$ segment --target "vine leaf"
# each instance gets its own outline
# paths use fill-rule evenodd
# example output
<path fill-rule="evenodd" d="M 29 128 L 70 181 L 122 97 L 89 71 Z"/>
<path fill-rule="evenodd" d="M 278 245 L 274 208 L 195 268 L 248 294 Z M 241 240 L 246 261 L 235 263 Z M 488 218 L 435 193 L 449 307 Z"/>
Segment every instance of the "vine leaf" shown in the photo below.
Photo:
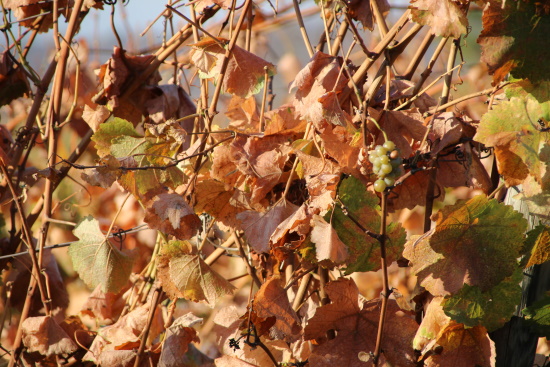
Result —
<path fill-rule="evenodd" d="M 463 34 L 467 34 L 468 20 L 465 14 L 456 1 L 448 0 L 413 0 L 411 3 L 411 15 L 413 21 L 422 25 L 428 25 L 436 36 L 456 38 Z"/>
<path fill-rule="evenodd" d="M 0 56 L 0 106 L 6 105 L 13 100 L 22 96 L 29 91 L 29 83 L 25 74 L 20 67 L 15 68 L 12 60 L 8 55 L 8 51 L 4 51 Z"/>
<path fill-rule="evenodd" d="M 49 316 L 41 316 L 39 317 L 30 317 L 24 320 L 22 324 L 22 340 L 24 344 L 29 352 L 37 352 L 48 357 L 54 355 L 67 355 L 77 351 L 78 347 L 57 322 Z"/>
<path fill-rule="evenodd" d="M 360 296 L 356 285 L 353 280 L 343 278 L 327 284 L 326 291 L 332 303 L 318 308 L 314 316 L 309 320 L 304 332 L 304 338 L 308 340 L 322 338 L 328 330 L 333 329 L 337 331 L 336 338 L 328 341 L 315 348 L 309 359 L 310 364 L 317 366 L 349 366 L 354 367 L 365 366 L 359 359 L 358 354 L 362 351 L 374 351 L 380 312 L 380 299 L 365 301 Z M 388 304 L 386 321 L 382 343 L 383 354 L 380 359 L 380 366 L 387 362 L 393 365 L 404 366 L 415 366 L 414 352 L 410 342 L 417 330 L 417 325 L 414 320 L 403 314 L 395 301 L 390 300 Z"/>
<path fill-rule="evenodd" d="M 338 204 L 334 209 L 325 215 L 324 219 L 332 224 L 341 241 L 347 245 L 349 256 L 346 262 L 346 275 L 359 271 L 375 271 L 380 269 L 380 245 L 378 240 L 367 235 L 350 219 L 345 215 Z M 350 215 L 369 231 L 377 233 L 380 229 L 381 216 L 377 209 L 379 200 L 377 196 L 367 191 L 364 184 L 354 177 L 350 176 L 342 181 L 339 187 L 338 194 L 341 200 L 348 210 Z M 386 228 L 386 254 L 388 263 L 395 261 L 401 254 L 405 240 L 405 232 L 399 223 L 391 223 Z"/>
<path fill-rule="evenodd" d="M 194 316 L 191 312 L 176 319 L 170 327 L 166 329 L 166 334 L 162 346 L 162 350 L 158 365 L 161 366 L 176 366 L 181 363 L 189 349 L 190 342 L 200 342 L 197 332 L 192 326 L 198 323 L 202 323 L 203 319 Z"/>
<path fill-rule="evenodd" d="M 223 87 L 226 92 L 243 98 L 247 98 L 261 91 L 265 82 L 265 70 L 267 70 L 268 76 L 272 76 L 276 74 L 276 69 L 274 65 L 251 53 L 240 47 L 235 45 L 233 48 L 223 80 Z M 210 38 L 205 38 L 199 42 L 191 45 L 192 49 L 190 55 L 191 61 L 200 71 L 199 76 L 205 79 L 216 78 L 221 73 L 222 62 L 226 52 L 225 47 L 221 46 Z M 227 42 L 227 40 L 221 39 L 219 40 Z"/>
<path fill-rule="evenodd" d="M 523 275 L 522 269 L 518 268 L 511 277 L 507 278 L 497 285 L 486 292 L 482 292 L 479 287 L 466 284 L 460 291 L 449 298 L 446 298 L 442 304 L 444 312 L 455 321 L 463 324 L 467 327 L 473 327 L 479 325 L 483 326 L 490 332 L 502 327 L 513 315 L 521 299 L 522 291 L 520 285 Z"/>
<path fill-rule="evenodd" d="M 479 287 L 482 292 L 488 291 L 514 272 L 523 242 L 523 234 L 527 227 L 527 223 L 520 213 L 515 212 L 511 207 L 486 198 L 481 194 L 467 201 L 460 201 L 455 205 L 445 207 L 434 216 L 436 227 L 429 235 L 411 239 L 406 245 L 403 255 L 412 262 L 413 273 L 418 276 L 419 282 L 433 295 L 449 295 L 457 293 L 465 284 Z"/>
<path fill-rule="evenodd" d="M 358 21 L 362 24 L 364 29 L 369 29 L 371 32 L 374 28 L 374 15 L 372 9 L 371 0 L 353 0 L 349 1 L 347 5 L 349 14 L 353 19 Z M 381 13 L 385 15 L 389 12 L 390 6 L 386 0 L 375 0 Z"/>
<path fill-rule="evenodd" d="M 347 79 L 340 71 L 341 67 L 338 58 L 318 51 L 313 56 L 309 63 L 299 72 L 289 89 L 290 90 L 297 88 L 295 99 L 293 103 L 298 114 L 303 118 L 313 122 L 319 130 L 323 128 L 328 124 L 324 122 L 325 112 L 323 104 L 318 100 L 328 92 L 332 92 L 337 93 L 343 89 L 347 83 Z"/>
<path fill-rule="evenodd" d="M 242 227 L 244 230 L 249 243 L 256 252 L 261 253 L 269 252 L 270 248 L 269 244 L 271 235 L 272 235 L 280 223 L 289 217 L 298 210 L 298 206 L 291 203 L 285 199 L 282 199 L 264 213 L 250 210 L 237 214 L 237 219 L 242 222 Z"/>
<path fill-rule="evenodd" d="M 289 343 L 296 341 L 300 337 L 301 331 L 300 320 L 289 302 L 287 293 L 282 286 L 280 277 L 274 276 L 263 284 L 254 297 L 253 305 L 253 309 L 256 315 L 261 318 L 266 319 L 271 317 L 276 319 L 275 323 L 270 330 L 270 336 L 280 340 L 284 340 Z"/>
<path fill-rule="evenodd" d="M 195 302 L 204 301 L 211 307 L 214 307 L 218 299 L 233 292 L 235 287 L 216 272 L 210 268 L 188 242 L 180 241 L 169 241 L 167 245 L 163 248 L 159 259 L 158 268 L 158 275 L 164 290 L 171 299 L 182 298 Z"/>
<path fill-rule="evenodd" d="M 547 133 L 540 131 L 539 120 L 550 120 L 550 102 L 540 103 L 532 96 L 525 95 L 520 97 L 513 97 L 508 101 L 501 102 L 495 108 L 484 114 L 474 139 L 490 147 L 496 147 L 501 150 L 497 156 L 497 162 L 499 166 L 499 171 L 505 178 L 510 177 L 520 179 L 515 172 L 509 169 L 505 171 L 502 169 L 508 167 L 514 170 L 518 157 L 540 185 L 544 172 L 544 165 L 541 161 L 539 154 L 548 141 Z M 503 160 L 512 159 L 514 163 L 507 165 Z M 518 182 L 506 182 L 510 185 Z"/>
<path fill-rule="evenodd" d="M 451 318 L 445 314 L 441 305 L 444 299 L 444 297 L 439 296 L 432 299 L 425 310 L 424 316 L 415 336 L 413 340 L 413 348 L 420 351 L 423 355 L 431 348 L 430 341 L 436 339 L 441 331 L 451 322 Z"/>
<path fill-rule="evenodd" d="M 548 226 L 540 225 L 527 233 L 526 247 L 530 250 L 530 255 L 529 259 L 525 268 L 535 265 L 543 263 L 550 260 L 550 229 Z"/>
<path fill-rule="evenodd" d="M 547 293 L 544 297 L 539 300 L 535 302 L 529 307 L 521 311 L 525 316 L 526 319 L 532 330 L 536 332 L 540 337 L 550 338 L 550 293 Z"/>
<path fill-rule="evenodd" d="M 312 219 L 311 241 L 315 244 L 317 262 L 328 260 L 335 264 L 343 264 L 349 255 L 348 253 L 347 246 L 339 239 L 337 234 L 333 227 L 328 223 L 320 215 L 314 215 Z"/>
<path fill-rule="evenodd" d="M 165 233 L 172 235 L 181 240 L 185 240 L 194 236 L 201 227 L 202 223 L 200 219 L 194 212 L 181 195 L 174 193 L 163 193 L 156 196 L 148 202 L 144 220 L 148 224 L 150 228 L 157 229 Z"/>
<path fill-rule="evenodd" d="M 74 268 L 79 274 L 82 280 L 91 288 L 101 285 L 102 292 L 110 292 L 117 293 L 120 289 L 126 285 L 133 266 L 133 256 L 129 253 L 125 251 L 121 251 L 110 242 L 101 231 L 99 226 L 99 222 L 90 215 L 79 222 L 73 231 L 73 234 L 80 239 L 69 247 L 69 254 L 73 263 Z"/>
<path fill-rule="evenodd" d="M 547 36 L 550 31 L 550 20 L 542 6 L 538 3 L 526 2 L 520 4 L 490 1 L 484 9 L 482 19 L 483 29 L 477 41 L 482 49 L 481 61 L 486 62 L 490 74 L 494 74 L 493 78 L 495 83 L 502 81 L 510 72 L 515 79 L 525 78 L 534 83 L 549 79 L 550 71 L 550 66 L 544 61 L 550 59 L 550 44 Z"/>
<path fill-rule="evenodd" d="M 97 105 L 94 109 L 90 107 L 87 103 L 84 107 L 84 110 L 82 114 L 82 118 L 89 126 L 95 133 L 101 124 L 107 120 L 110 115 L 110 111 L 106 107 L 101 105 Z"/>

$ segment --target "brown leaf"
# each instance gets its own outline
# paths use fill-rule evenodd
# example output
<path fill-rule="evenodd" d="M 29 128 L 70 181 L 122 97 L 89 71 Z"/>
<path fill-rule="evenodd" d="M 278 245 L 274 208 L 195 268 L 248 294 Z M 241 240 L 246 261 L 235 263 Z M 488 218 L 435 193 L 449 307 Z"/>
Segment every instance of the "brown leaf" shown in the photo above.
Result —
<path fill-rule="evenodd" d="M 189 344 L 192 342 L 200 342 L 197 332 L 192 326 L 197 323 L 201 323 L 203 319 L 195 317 L 192 313 L 189 313 L 176 319 L 170 327 L 166 331 L 159 362 L 159 366 L 174 367 L 181 365 L 181 362 L 188 350 Z"/>
<path fill-rule="evenodd" d="M 207 179 L 205 180 L 200 180 L 195 186 L 194 195 L 194 208 L 197 214 L 207 213 L 209 214 L 218 221 L 228 226 L 238 226 L 240 223 L 236 217 L 237 214 L 244 210 L 241 208 L 237 208 L 230 203 L 235 191 L 231 189 L 226 191 L 224 183 L 218 181 L 213 179 Z"/>
<path fill-rule="evenodd" d="M 97 105 L 93 110 L 89 105 L 85 104 L 82 118 L 89 126 L 95 133 L 98 129 L 100 124 L 107 120 L 111 113 L 105 106 Z"/>
<path fill-rule="evenodd" d="M 121 347 L 132 350 L 139 341 L 139 337 L 143 331 L 147 326 L 147 321 L 150 308 L 150 301 L 136 308 L 127 314 L 118 319 L 117 322 L 112 325 L 101 328 L 85 356 L 83 358 L 84 361 L 91 361 L 96 363 L 104 359 L 111 360 L 111 358 L 126 358 L 124 353 L 110 353 L 113 351 L 122 351 Z M 162 311 L 157 309 L 149 332 L 148 343 L 156 338 L 163 329 Z"/>
<path fill-rule="evenodd" d="M 98 285 L 89 296 L 87 301 L 82 307 L 80 312 L 96 319 L 101 324 L 111 324 L 118 318 L 124 306 L 125 302 L 122 296 L 124 289 L 117 294 L 111 293 L 104 293 L 101 289 L 101 285 Z"/>
<path fill-rule="evenodd" d="M 326 126 L 326 121 L 324 124 L 323 106 L 319 99 L 328 92 L 333 92 L 337 93 L 342 90 L 347 83 L 347 79 L 344 75 L 340 73 L 340 64 L 337 57 L 331 56 L 318 51 L 313 56 L 310 62 L 299 72 L 289 89 L 297 88 L 294 103 L 297 112 L 304 118 L 314 123 L 316 127 L 321 130 Z"/>
<path fill-rule="evenodd" d="M 434 297 L 425 310 L 423 318 L 413 342 L 413 346 L 415 350 L 420 350 L 423 356 L 429 349 L 424 349 L 429 345 L 431 341 L 437 338 L 441 331 L 451 323 L 451 318 L 446 315 L 445 314 L 441 305 L 444 300 L 444 297 Z"/>
<path fill-rule="evenodd" d="M 497 160 L 497 164 L 498 172 L 503 175 L 504 180 L 507 186 L 513 186 L 522 184 L 529 175 L 529 167 L 523 162 L 522 158 L 510 150 L 510 145 L 505 145 L 503 146 L 495 146 L 494 149 L 495 157 Z"/>
<path fill-rule="evenodd" d="M 254 250 L 259 253 L 265 253 L 270 251 L 269 242 L 271 236 L 279 224 L 294 213 L 298 208 L 297 206 L 289 202 L 285 198 L 279 201 L 265 213 L 261 213 L 254 211 L 246 211 L 238 214 L 237 219 L 241 221 L 248 241 Z"/>
<path fill-rule="evenodd" d="M 417 205 L 425 206 L 426 200 L 428 183 L 431 178 L 431 171 L 422 170 L 410 175 L 406 175 L 405 179 L 400 178 L 398 181 L 403 183 L 399 185 L 396 185 L 387 198 L 388 210 L 393 211 L 405 208 L 412 209 Z M 436 195 L 439 194 L 435 200 L 442 201 L 445 197 L 445 191 L 437 188 L 435 190 Z"/>
<path fill-rule="evenodd" d="M 347 246 L 339 239 L 337 234 L 333 227 L 328 223 L 320 215 L 314 215 L 312 219 L 311 242 L 315 243 L 316 257 L 319 262 L 326 260 L 330 261 L 334 264 L 342 264 L 349 256 Z"/>
<path fill-rule="evenodd" d="M 315 348 L 309 359 L 311 366 L 366 366 L 358 357 L 359 351 L 374 351 L 380 313 L 380 300 L 376 299 L 368 302 L 360 299 L 358 290 L 353 280 L 343 278 L 336 281 L 331 282 L 325 287 L 332 303 L 317 309 L 315 314 L 309 321 L 304 331 L 306 340 L 320 338 L 324 336 L 327 331 L 333 329 L 337 331 L 336 338 L 328 341 Z M 395 301 L 390 300 L 388 304 L 386 321 L 382 343 L 382 348 L 384 352 L 379 361 L 381 365 L 385 363 L 401 366 L 416 366 L 411 341 L 418 327 L 415 321 L 402 313 Z"/>
<path fill-rule="evenodd" d="M 150 94 L 144 105 L 145 112 L 148 114 L 150 119 L 155 123 L 159 123 L 164 122 L 170 119 L 177 119 L 191 115 L 196 113 L 196 107 L 188 95 L 180 86 L 173 84 L 148 87 L 147 89 Z M 191 118 L 191 125 L 193 120 Z"/>
<path fill-rule="evenodd" d="M 23 343 L 29 352 L 37 352 L 45 356 L 60 355 L 67 355 L 76 351 L 79 348 L 60 326 L 50 316 L 43 316 L 39 317 L 30 317 L 24 320 L 22 326 L 23 337 L 22 338 Z"/>
<path fill-rule="evenodd" d="M 176 241 L 171 241 L 163 247 L 162 253 L 159 259 L 158 270 L 158 276 L 161 281 L 164 290 L 171 299 L 182 298 L 190 300 L 194 302 L 205 301 L 210 307 L 214 307 L 218 300 L 222 297 L 233 292 L 235 287 L 207 265 L 188 242 Z"/>
<path fill-rule="evenodd" d="M 299 319 L 289 302 L 287 294 L 283 288 L 279 277 L 275 276 L 265 282 L 258 291 L 254 297 L 253 308 L 256 314 L 260 317 L 265 318 L 273 317 L 277 319 L 270 331 L 270 337 L 277 339 L 284 340 L 289 343 L 296 341 L 300 337 L 301 328 Z"/>
<path fill-rule="evenodd" d="M 146 214 L 144 220 L 150 227 L 175 236 L 177 238 L 183 240 L 193 237 L 201 226 L 202 222 L 194 212 L 192 208 L 188 205 L 182 196 L 174 193 L 161 193 L 148 203 Z"/>
<path fill-rule="evenodd" d="M 234 95 L 229 102 L 225 114 L 230 120 L 229 126 L 243 132 L 259 132 L 259 112 L 257 106 L 255 97 L 251 96 L 245 99 L 238 96 Z"/>
<path fill-rule="evenodd" d="M 240 47 L 235 45 L 232 50 L 231 56 L 229 59 L 223 81 L 223 87 L 226 92 L 235 95 L 246 98 L 261 91 L 265 80 L 265 71 L 270 75 L 274 75 L 276 70 L 274 65 L 251 53 Z M 222 61 L 226 52 L 225 48 L 209 38 L 192 45 L 192 49 L 190 55 L 191 61 L 200 71 L 201 78 L 217 78 L 221 71 Z M 222 42 L 227 40 L 220 39 Z"/>
<path fill-rule="evenodd" d="M 341 126 L 335 126 L 333 127 L 327 127 L 320 135 L 322 142 L 322 144 L 327 154 L 333 158 L 338 162 L 340 167 L 343 172 L 359 176 L 357 168 L 357 163 L 360 149 L 362 145 L 361 135 L 356 134 L 347 130 Z"/>
<path fill-rule="evenodd" d="M 287 247 L 290 245 L 290 248 L 295 249 L 304 241 L 311 228 L 310 222 L 312 215 L 317 212 L 304 203 L 290 216 L 286 219 L 280 222 L 276 229 L 273 232 L 270 238 L 270 242 L 274 250 Z"/>
<path fill-rule="evenodd" d="M 296 115 L 294 107 L 290 105 L 283 105 L 283 106 L 265 113 L 266 125 L 264 135 L 285 134 L 293 134 L 305 132 L 306 125 L 306 121 L 300 118 Z"/>
<path fill-rule="evenodd" d="M 10 51 L 4 51 L 0 56 L 0 106 L 6 105 L 13 100 L 22 96 L 29 91 L 29 83 L 25 74 L 19 66 L 15 66 L 11 58 L 8 53 Z M 7 6 L 5 1 L 3 5 Z"/>
<path fill-rule="evenodd" d="M 218 367 L 255 367 L 255 365 L 246 362 L 238 358 L 231 356 L 225 355 L 223 356 L 215 359 L 215 366 Z"/>
<path fill-rule="evenodd" d="M 348 11 L 351 17 L 355 20 L 360 21 L 364 29 L 369 29 L 371 32 L 374 28 L 374 17 L 371 2 L 373 0 L 353 0 L 348 3 Z M 390 7 L 387 0 L 376 0 L 381 13 L 385 15 L 390 11 Z"/>
<path fill-rule="evenodd" d="M 440 331 L 434 345 L 442 346 L 442 352 L 431 356 L 426 360 L 424 365 L 427 367 L 437 367 L 446 365 L 456 367 L 478 366 L 487 367 L 491 367 L 495 365 L 496 352 L 494 343 L 490 338 L 485 328 L 481 326 L 477 326 L 472 328 L 467 328 L 462 324 L 452 322 Z"/>
<path fill-rule="evenodd" d="M 372 117 L 377 120 L 381 127 L 386 133 L 389 140 L 393 141 L 399 150 L 402 157 L 408 157 L 413 153 L 410 144 L 411 140 L 421 141 L 426 133 L 426 128 L 424 125 L 424 120 L 421 114 L 417 109 L 413 109 L 405 111 L 389 111 L 381 112 L 369 107 L 369 112 Z M 371 121 L 367 125 L 370 132 L 377 134 L 376 144 L 381 145 L 385 142 L 383 135 L 379 133 L 378 129 Z"/>

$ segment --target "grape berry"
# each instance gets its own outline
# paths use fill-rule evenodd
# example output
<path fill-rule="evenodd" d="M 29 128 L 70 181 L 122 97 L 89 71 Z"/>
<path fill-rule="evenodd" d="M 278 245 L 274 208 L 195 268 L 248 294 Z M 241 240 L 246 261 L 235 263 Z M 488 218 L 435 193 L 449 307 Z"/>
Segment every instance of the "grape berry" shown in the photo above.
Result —
<path fill-rule="evenodd" d="M 375 149 L 369 152 L 369 160 L 373 165 L 373 172 L 379 177 L 374 183 L 374 190 L 378 192 L 382 192 L 389 186 L 393 186 L 397 177 L 399 177 L 402 173 L 401 164 L 402 166 L 402 158 L 399 157 L 399 153 L 396 148 L 395 144 L 391 141 L 387 141 L 382 145 L 375 146 Z"/>

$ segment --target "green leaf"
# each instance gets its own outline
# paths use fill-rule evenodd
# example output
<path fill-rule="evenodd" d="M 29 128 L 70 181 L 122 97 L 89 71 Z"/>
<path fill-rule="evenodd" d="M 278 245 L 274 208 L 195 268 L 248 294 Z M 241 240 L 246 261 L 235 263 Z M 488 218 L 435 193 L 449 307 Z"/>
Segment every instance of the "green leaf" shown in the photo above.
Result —
<path fill-rule="evenodd" d="M 82 280 L 92 289 L 101 283 L 101 291 L 106 292 L 118 293 L 126 284 L 133 266 L 133 257 L 129 254 L 121 251 L 114 246 L 105 236 L 101 231 L 99 226 L 99 222 L 90 215 L 78 223 L 72 233 L 80 239 L 69 247 L 69 254 L 73 263 L 74 268 L 79 274 Z"/>
<path fill-rule="evenodd" d="M 541 337 L 546 337 L 548 340 L 550 337 L 550 293 L 547 293 L 545 297 L 535 302 L 529 307 L 525 308 L 522 312 L 525 316 L 527 322 L 530 326 L 533 331 L 537 333 Z"/>
<path fill-rule="evenodd" d="M 404 256 L 412 262 L 413 273 L 418 276 L 420 284 L 433 294 L 445 296 L 455 294 L 466 284 L 479 287 L 482 292 L 486 292 L 511 275 L 517 267 L 517 262 L 523 242 L 524 233 L 527 227 L 527 222 L 520 213 L 515 212 L 511 206 L 507 206 L 493 199 L 489 200 L 484 195 L 479 195 L 467 201 L 459 201 L 456 205 L 444 207 L 435 216 L 436 226 L 432 234 L 409 240 L 405 247 Z"/>
<path fill-rule="evenodd" d="M 497 329 L 504 325 L 511 317 L 514 313 L 517 305 L 521 299 L 522 290 L 519 284 L 523 276 L 522 269 L 518 267 L 514 274 L 486 292 L 482 292 L 479 287 L 466 284 L 459 292 L 449 298 L 446 298 L 442 304 L 445 314 L 457 322 L 462 323 L 468 327 L 473 327 L 479 325 L 486 327 L 489 332 Z"/>
<path fill-rule="evenodd" d="M 140 136 L 136 131 L 131 123 L 125 120 L 118 118 L 113 119 L 100 125 L 99 129 L 93 135 L 92 139 L 96 144 L 96 148 L 100 157 L 103 157 L 111 153 L 111 145 L 113 144 L 113 140 L 122 137 L 128 137 L 139 138 Z"/>
<path fill-rule="evenodd" d="M 509 164 L 514 160 L 520 159 L 537 182 L 541 183 L 544 170 L 540 155 L 548 140 L 548 133 L 540 130 L 540 124 L 550 120 L 550 102 L 540 103 L 533 97 L 529 95 L 518 97 L 513 97 L 508 101 L 501 102 L 483 116 L 474 139 L 490 147 L 495 147 L 501 150 L 496 156 L 499 164 L 499 173 L 506 177 L 516 177 L 518 169 L 516 164 Z M 517 177 L 520 181 L 526 177 Z"/>
<path fill-rule="evenodd" d="M 550 16 L 545 15 L 544 5 L 533 1 L 512 2 L 490 1 L 484 11 L 482 19 L 483 29 L 477 41 L 482 46 L 482 55 L 481 60 L 487 63 L 490 73 L 494 75 L 495 81 L 502 81 L 509 72 L 514 78 L 521 79 L 526 78 L 534 82 L 549 79 L 550 75 L 550 37 Z"/>
<path fill-rule="evenodd" d="M 345 215 L 340 207 L 336 205 L 333 211 L 328 212 L 324 218 L 327 222 L 331 223 L 342 242 L 347 245 L 349 256 L 346 262 L 346 275 L 355 272 L 374 271 L 380 269 L 380 245 L 379 241 L 362 232 L 360 228 L 350 219 Z M 371 232 L 378 233 L 380 229 L 381 217 L 379 211 L 379 198 L 367 190 L 364 184 L 354 177 L 350 176 L 342 181 L 339 187 L 338 194 L 341 200 L 347 208 L 350 215 L 354 217 L 360 224 Z M 401 254 L 405 240 L 405 232 L 399 223 L 391 223 L 386 228 L 386 233 L 388 237 L 386 241 L 386 253 L 389 264 L 397 259 Z"/>

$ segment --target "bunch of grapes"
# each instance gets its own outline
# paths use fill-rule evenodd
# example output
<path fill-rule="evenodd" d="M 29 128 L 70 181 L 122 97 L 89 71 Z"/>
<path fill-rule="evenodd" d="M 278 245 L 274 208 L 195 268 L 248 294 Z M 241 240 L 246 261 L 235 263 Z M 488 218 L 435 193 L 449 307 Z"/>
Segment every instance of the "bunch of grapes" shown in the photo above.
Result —
<path fill-rule="evenodd" d="M 369 160 L 373 165 L 373 172 L 379 177 L 374 183 L 374 190 L 378 192 L 382 192 L 389 186 L 393 186 L 396 178 L 398 178 L 402 173 L 401 167 L 403 160 L 399 157 L 399 153 L 396 148 L 395 143 L 388 140 L 382 145 L 377 145 L 374 150 L 369 151 Z"/>

